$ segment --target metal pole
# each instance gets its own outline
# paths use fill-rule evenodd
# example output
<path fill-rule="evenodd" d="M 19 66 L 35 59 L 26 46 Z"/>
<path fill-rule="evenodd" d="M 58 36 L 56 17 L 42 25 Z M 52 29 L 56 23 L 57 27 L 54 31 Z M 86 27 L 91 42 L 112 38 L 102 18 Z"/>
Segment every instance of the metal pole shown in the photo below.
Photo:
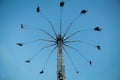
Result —
<path fill-rule="evenodd" d="M 62 42 L 59 38 L 58 41 L 58 48 L 57 61 L 57 80 L 66 80 L 65 72 L 65 68 L 63 55 L 62 50 Z M 58 37 L 60 38 L 59 35 Z"/>

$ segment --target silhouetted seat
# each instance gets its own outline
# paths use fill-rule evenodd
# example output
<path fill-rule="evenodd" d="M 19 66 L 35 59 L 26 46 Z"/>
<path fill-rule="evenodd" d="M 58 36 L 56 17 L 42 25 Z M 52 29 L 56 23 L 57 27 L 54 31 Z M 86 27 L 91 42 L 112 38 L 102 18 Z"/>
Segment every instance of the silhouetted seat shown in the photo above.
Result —
<path fill-rule="evenodd" d="M 26 63 L 30 63 L 30 60 L 25 60 Z"/>
<path fill-rule="evenodd" d="M 103 30 L 99 27 L 95 27 L 94 30 L 96 31 L 100 31 Z"/>
<path fill-rule="evenodd" d="M 64 2 L 62 2 L 64 1 L 60 2 L 60 7 L 63 7 L 64 6 Z"/>
<path fill-rule="evenodd" d="M 21 26 L 22 30 L 24 27 L 22 23 Z"/>
<path fill-rule="evenodd" d="M 39 5 L 36 9 L 36 11 L 37 13 L 41 11 L 40 10 Z"/>
<path fill-rule="evenodd" d="M 80 71 L 76 71 L 77 75 L 79 72 Z"/>
<path fill-rule="evenodd" d="M 95 47 L 99 50 L 101 50 L 101 47 L 98 45 Z"/>
<path fill-rule="evenodd" d="M 92 65 L 92 61 L 90 59 L 89 64 Z"/>
<path fill-rule="evenodd" d="M 23 46 L 23 43 L 17 43 L 18 46 Z"/>
<path fill-rule="evenodd" d="M 41 72 L 40 70 L 40 74 L 43 74 L 44 73 L 43 69 Z"/>
<path fill-rule="evenodd" d="M 81 11 L 80 14 L 84 14 L 89 11 L 87 10 L 85 10 L 85 9 Z"/>

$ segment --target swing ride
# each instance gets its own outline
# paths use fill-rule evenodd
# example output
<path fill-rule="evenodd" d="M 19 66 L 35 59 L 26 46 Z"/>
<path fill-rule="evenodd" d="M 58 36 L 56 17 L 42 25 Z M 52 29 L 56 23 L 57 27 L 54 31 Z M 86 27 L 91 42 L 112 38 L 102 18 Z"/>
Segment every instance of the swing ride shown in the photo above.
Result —
<path fill-rule="evenodd" d="M 48 48 L 54 46 L 54 47 L 49 54 L 49 55 L 46 62 L 45 63 L 44 67 L 45 67 L 47 62 L 49 59 L 49 58 L 53 52 L 57 49 L 57 80 L 66 80 L 65 69 L 64 59 L 63 54 L 63 50 L 66 53 L 70 60 L 72 64 L 74 64 L 70 56 L 69 55 L 68 51 L 64 48 L 67 47 L 73 50 L 86 60 L 88 61 L 89 65 L 92 65 L 93 62 L 92 61 L 88 59 L 75 48 L 69 45 L 68 43 L 80 42 L 90 46 L 94 46 L 96 49 L 101 50 L 101 49 L 100 45 L 93 45 L 83 41 L 79 40 L 68 40 L 72 37 L 80 32 L 78 29 L 76 32 L 75 32 L 67 36 L 66 36 L 68 33 L 70 29 L 76 20 L 81 16 L 87 13 L 89 11 L 84 9 L 82 10 L 81 10 L 79 15 L 76 17 L 75 18 L 69 25 L 64 33 L 62 33 L 62 8 L 63 8 L 65 4 L 63 0 L 59 3 L 60 9 L 61 7 L 60 12 L 60 22 L 59 33 L 56 33 L 56 30 L 55 30 L 53 25 L 51 21 L 45 16 L 43 14 L 39 14 L 41 13 L 41 10 L 39 6 L 38 5 L 36 9 L 36 13 L 37 13 L 42 16 L 44 17 L 44 18 L 49 24 L 54 34 L 54 36 L 47 32 L 46 30 L 42 29 L 41 30 L 44 34 L 48 35 L 52 40 L 39 38 L 39 39 L 29 42 L 30 43 L 37 41 L 42 41 L 51 42 L 52 44 L 41 48 L 35 55 L 32 55 L 34 56 L 30 58 L 25 60 L 26 63 L 30 63 L 33 58 L 33 57 L 37 56 L 38 53 L 39 55 L 39 51 L 44 50 L 42 49 Z M 93 28 L 92 32 L 93 31 L 100 32 L 102 29 L 101 28 L 97 26 L 98 27 Z M 22 24 L 20 25 L 21 29 L 26 29 L 26 26 L 28 25 Z M 22 42 L 21 44 L 21 42 L 16 44 L 21 47 L 27 43 Z M 44 69 L 43 68 L 40 72 L 40 74 L 43 74 L 44 73 Z M 79 72 L 77 69 L 76 71 L 77 75 Z"/>

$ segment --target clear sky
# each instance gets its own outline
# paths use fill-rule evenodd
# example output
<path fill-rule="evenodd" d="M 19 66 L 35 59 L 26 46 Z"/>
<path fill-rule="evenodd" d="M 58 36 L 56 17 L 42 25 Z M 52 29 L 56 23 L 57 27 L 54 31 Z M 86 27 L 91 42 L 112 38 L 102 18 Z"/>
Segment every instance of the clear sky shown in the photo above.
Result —
<path fill-rule="evenodd" d="M 39 5 L 41 9 L 41 13 L 48 17 L 53 24 L 56 31 L 58 32 L 60 24 L 60 9 L 59 4 L 60 0 L 0 0 L 0 80 L 56 80 L 56 68 L 57 50 L 55 50 L 54 54 L 52 54 L 45 68 L 44 74 L 40 75 L 39 73 L 42 69 L 44 65 L 48 55 L 52 49 L 52 47 L 39 52 L 39 55 L 38 55 L 28 64 L 24 62 L 25 60 L 26 59 L 34 55 L 40 48 L 50 44 L 46 42 L 40 41 L 34 43 L 23 45 L 25 46 L 20 47 L 15 44 L 18 42 L 25 42 L 30 41 L 41 38 L 49 39 L 51 38 L 44 33 L 39 30 L 35 30 L 35 27 L 41 29 L 43 29 L 47 31 L 52 35 L 54 35 L 48 23 L 41 15 L 37 14 L 35 9 Z M 72 38 L 69 39 L 72 40 L 81 40 L 87 42 L 91 44 L 97 45 L 97 44 L 101 45 L 102 50 L 100 51 L 94 47 L 81 43 L 79 43 L 69 44 L 79 50 L 84 56 L 93 61 L 93 65 L 91 67 L 85 59 L 78 55 L 75 51 L 68 48 L 65 49 L 69 52 L 69 53 L 74 63 L 75 67 L 79 70 L 79 74 L 76 74 L 74 69 L 69 59 L 65 53 L 64 54 L 66 74 L 66 79 L 69 80 L 120 80 L 120 45 L 120 31 L 119 33 L 120 27 L 120 1 L 118 0 L 64 0 L 65 2 L 65 6 L 63 7 L 62 18 L 62 26 L 63 30 L 62 32 L 63 34 L 67 27 L 74 18 L 79 15 L 80 15 L 80 10 L 85 9 L 89 11 L 84 15 L 80 16 L 78 20 L 72 25 L 68 34 L 72 33 L 78 30 L 86 29 L 90 30 L 95 28 L 93 27 L 99 26 L 103 29 L 102 30 L 101 32 L 90 31 L 86 32 L 81 32 Z M 27 30 L 19 28 L 21 24 L 24 24 L 32 26 L 31 30 Z"/>

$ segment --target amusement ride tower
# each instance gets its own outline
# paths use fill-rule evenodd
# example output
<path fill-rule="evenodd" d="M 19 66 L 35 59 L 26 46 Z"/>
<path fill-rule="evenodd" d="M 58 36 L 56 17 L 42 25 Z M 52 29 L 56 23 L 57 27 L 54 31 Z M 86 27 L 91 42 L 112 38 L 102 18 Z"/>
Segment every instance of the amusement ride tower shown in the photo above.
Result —
<path fill-rule="evenodd" d="M 79 40 L 70 40 L 68 39 L 72 37 L 81 31 L 78 30 L 75 32 L 67 36 L 66 35 L 69 31 L 69 30 L 74 22 L 82 15 L 87 13 L 88 11 L 84 9 L 80 11 L 80 15 L 76 17 L 75 18 L 69 25 L 64 33 L 62 33 L 62 9 L 64 6 L 64 1 L 62 0 L 59 5 L 60 5 L 60 22 L 59 33 L 56 33 L 56 32 L 52 24 L 52 23 L 47 17 L 43 16 L 43 14 L 41 15 L 45 18 L 43 19 L 46 19 L 50 26 L 55 36 L 53 36 L 43 29 L 40 30 L 43 32 L 50 37 L 51 37 L 52 40 L 43 39 L 41 38 L 30 42 L 41 41 L 53 42 L 51 43 L 53 44 L 44 47 L 40 49 L 40 50 L 53 46 L 55 46 L 51 52 L 50 53 L 44 66 L 45 68 L 47 61 L 48 61 L 50 56 L 54 51 L 57 47 L 57 80 L 66 80 L 65 69 L 64 59 L 63 54 L 63 50 L 69 57 L 69 55 L 66 49 L 64 48 L 67 47 L 73 49 L 75 51 L 82 57 L 88 61 L 90 65 L 92 65 L 92 61 L 88 59 L 84 56 L 75 48 L 67 44 L 68 43 L 81 42 L 88 45 L 95 47 L 99 50 L 101 50 L 101 47 L 98 45 L 93 45 L 83 41 Z M 37 53 L 30 58 L 26 60 L 25 61 L 25 62 L 30 63 L 31 60 L 38 54 L 40 53 Z M 97 26 L 97 27 L 94 28 L 93 31 L 101 31 L 101 28 Z M 27 25 L 21 24 L 21 28 L 24 29 L 30 29 L 25 27 L 27 27 Z M 40 11 L 41 11 L 39 6 L 37 6 L 36 11 L 39 15 Z M 22 46 L 27 43 L 17 43 L 18 46 Z M 40 74 L 44 73 L 44 68 L 41 72 L 40 70 Z M 76 70 L 76 73 L 78 73 L 80 72 Z M 70 57 L 70 59 L 72 63 L 73 65 L 73 63 L 71 59 Z"/>

